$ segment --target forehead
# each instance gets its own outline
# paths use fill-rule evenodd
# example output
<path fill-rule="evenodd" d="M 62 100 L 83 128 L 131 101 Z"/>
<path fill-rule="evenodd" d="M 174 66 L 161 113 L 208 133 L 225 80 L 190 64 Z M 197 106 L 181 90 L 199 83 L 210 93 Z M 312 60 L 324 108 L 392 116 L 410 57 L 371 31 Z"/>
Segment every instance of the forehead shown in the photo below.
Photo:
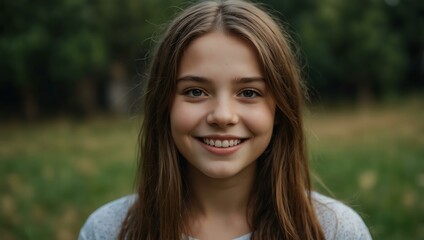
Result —
<path fill-rule="evenodd" d="M 251 43 L 244 39 L 235 35 L 219 31 L 214 31 L 201 36 L 192 41 L 185 50 L 180 61 L 178 68 L 178 78 L 185 74 L 195 74 L 199 72 L 205 74 L 217 74 L 218 78 L 221 74 L 225 74 L 242 75 L 240 76 L 233 76 L 238 78 L 252 75 L 253 76 L 261 76 L 262 73 L 256 50 Z"/>

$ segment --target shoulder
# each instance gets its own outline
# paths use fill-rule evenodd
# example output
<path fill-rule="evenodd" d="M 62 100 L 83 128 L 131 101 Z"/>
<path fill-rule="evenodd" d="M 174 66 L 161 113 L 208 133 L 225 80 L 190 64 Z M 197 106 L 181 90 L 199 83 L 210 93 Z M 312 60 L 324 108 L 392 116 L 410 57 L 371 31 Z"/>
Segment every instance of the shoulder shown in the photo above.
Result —
<path fill-rule="evenodd" d="M 312 196 L 313 205 L 319 221 L 324 232 L 326 239 L 371 239 L 371 237 L 368 229 L 361 217 L 352 209 L 344 204 L 338 201 L 328 197 L 315 192 L 313 192 L 311 196 Z"/>
<path fill-rule="evenodd" d="M 135 201 L 136 195 L 129 195 L 116 200 L 106 204 L 101 207 L 92 213 L 88 218 L 82 228 L 79 235 L 79 240 L 117 239 L 121 226 L 121 225 L 124 220 L 129 209 Z"/>

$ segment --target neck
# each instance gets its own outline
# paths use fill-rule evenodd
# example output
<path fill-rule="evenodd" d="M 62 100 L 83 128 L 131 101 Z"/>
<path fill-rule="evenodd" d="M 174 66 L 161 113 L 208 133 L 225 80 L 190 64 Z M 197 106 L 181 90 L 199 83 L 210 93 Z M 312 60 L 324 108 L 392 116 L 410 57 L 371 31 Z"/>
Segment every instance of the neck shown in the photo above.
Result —
<path fill-rule="evenodd" d="M 189 165 L 188 174 L 190 186 L 190 194 L 192 210 L 191 212 L 196 215 L 205 216 L 231 216 L 243 214 L 246 218 L 249 200 L 255 178 L 256 165 L 252 165 L 236 175 L 229 178 L 222 179 L 210 178 Z"/>

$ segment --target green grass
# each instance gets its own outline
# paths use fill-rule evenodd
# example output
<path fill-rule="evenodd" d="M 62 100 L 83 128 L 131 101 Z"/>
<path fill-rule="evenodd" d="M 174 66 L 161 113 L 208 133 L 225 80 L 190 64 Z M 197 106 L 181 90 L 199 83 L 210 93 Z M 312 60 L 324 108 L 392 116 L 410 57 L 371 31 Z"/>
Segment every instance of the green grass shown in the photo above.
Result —
<path fill-rule="evenodd" d="M 68 120 L 57 120 L 34 124 L 16 123 L 0 125 L 0 239 L 76 239 L 79 229 L 90 213 L 102 204 L 131 192 L 135 170 L 136 149 L 139 121 L 135 119 L 128 120 L 110 119 L 99 119 L 86 122 L 75 122 Z M 306 118 L 306 124 L 312 169 L 315 174 L 333 193 L 328 193 L 319 181 L 314 181 L 315 188 L 324 193 L 333 195 L 358 211 L 369 227 L 374 239 L 424 239 L 424 112 L 420 101 L 411 101 L 403 104 L 375 107 L 364 109 L 328 109 L 321 107 L 312 107 Z"/>
<path fill-rule="evenodd" d="M 418 101 L 395 106 L 352 110 L 346 110 L 332 111 L 320 109 L 312 110 L 307 119 L 311 164 L 314 171 L 336 197 L 354 208 L 363 217 L 375 239 L 424 239 L 424 119 L 423 104 Z M 319 181 L 315 181 L 316 188 L 323 192 L 331 195 Z"/>
<path fill-rule="evenodd" d="M 127 121 L 109 120 L 96 120 L 91 122 L 77 123 L 69 121 L 56 121 L 33 125 L 17 124 L 10 124 L 1 127 L 0 143 L 0 235 L 2 239 L 75 239 L 82 224 L 89 214 L 96 208 L 108 201 L 131 192 L 133 182 L 135 165 L 137 130 L 136 120 Z"/>

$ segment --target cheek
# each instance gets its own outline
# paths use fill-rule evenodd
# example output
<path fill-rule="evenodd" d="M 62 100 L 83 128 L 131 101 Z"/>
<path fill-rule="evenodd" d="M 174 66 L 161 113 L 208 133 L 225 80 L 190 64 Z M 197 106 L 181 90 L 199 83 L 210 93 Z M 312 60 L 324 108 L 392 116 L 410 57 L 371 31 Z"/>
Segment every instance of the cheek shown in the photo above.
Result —
<path fill-rule="evenodd" d="M 246 112 L 245 110 L 243 116 L 244 121 L 250 130 L 255 133 L 259 135 L 263 134 L 267 135 L 271 135 L 274 126 L 275 114 L 275 109 L 274 107 L 264 106 L 259 106 L 255 108 L 246 109 Z"/>
<path fill-rule="evenodd" d="M 198 125 L 202 118 L 202 114 L 201 109 L 199 109 L 190 104 L 185 103 L 181 103 L 177 101 L 171 109 L 171 113 L 170 117 L 171 123 L 171 128 L 173 133 L 184 133 L 193 131 L 196 126 Z"/>

